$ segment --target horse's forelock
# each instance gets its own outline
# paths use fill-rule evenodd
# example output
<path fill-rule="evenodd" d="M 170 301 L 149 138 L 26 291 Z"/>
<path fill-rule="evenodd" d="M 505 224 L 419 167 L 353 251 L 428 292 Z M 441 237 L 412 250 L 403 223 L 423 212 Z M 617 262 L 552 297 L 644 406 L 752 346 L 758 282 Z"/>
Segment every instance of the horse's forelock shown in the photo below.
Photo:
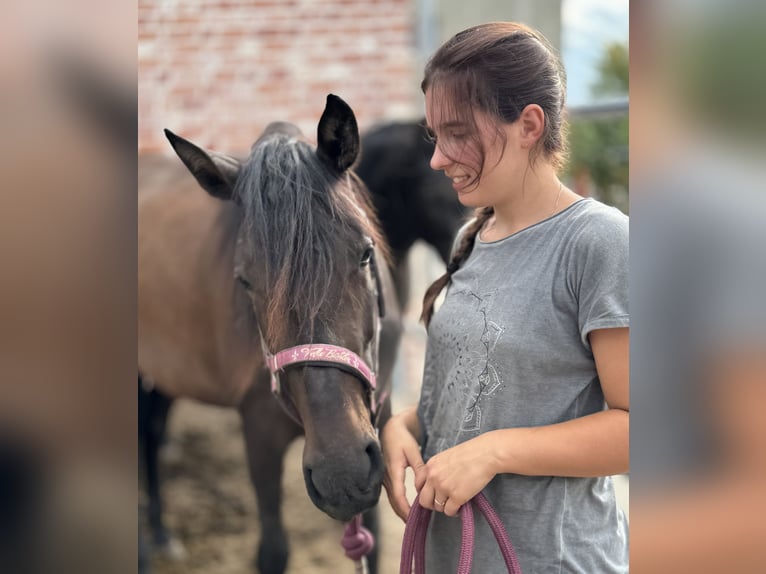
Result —
<path fill-rule="evenodd" d="M 244 210 L 244 234 L 261 258 L 256 264 L 265 271 L 270 296 L 265 321 L 269 331 L 263 334 L 271 345 L 284 339 L 288 316 L 300 317 L 301 330 L 313 334 L 317 319 L 331 287 L 331 280 L 338 265 L 337 256 L 364 235 L 371 236 L 378 246 L 383 244 L 361 180 L 350 172 L 339 179 L 317 157 L 312 146 L 290 134 L 272 132 L 254 145 L 239 181 L 236 192 Z"/>

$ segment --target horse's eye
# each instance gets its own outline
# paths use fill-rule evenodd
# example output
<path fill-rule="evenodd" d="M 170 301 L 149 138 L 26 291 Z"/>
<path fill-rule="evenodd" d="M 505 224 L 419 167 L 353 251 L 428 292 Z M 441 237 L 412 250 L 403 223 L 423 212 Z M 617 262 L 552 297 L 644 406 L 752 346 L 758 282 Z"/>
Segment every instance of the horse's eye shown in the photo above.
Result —
<path fill-rule="evenodd" d="M 366 267 L 370 262 L 372 258 L 374 249 L 372 246 L 368 246 L 364 251 L 361 257 L 360 262 L 360 267 Z"/>
<path fill-rule="evenodd" d="M 245 278 L 240 275 L 236 275 L 236 279 L 247 291 L 251 291 L 252 290 L 252 286 Z"/>

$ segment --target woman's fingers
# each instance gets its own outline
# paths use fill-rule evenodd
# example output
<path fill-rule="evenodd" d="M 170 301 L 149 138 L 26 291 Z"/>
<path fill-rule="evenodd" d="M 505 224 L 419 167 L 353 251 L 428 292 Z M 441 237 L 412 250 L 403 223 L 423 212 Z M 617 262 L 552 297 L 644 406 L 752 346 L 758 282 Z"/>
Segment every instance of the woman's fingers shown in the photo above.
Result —
<path fill-rule="evenodd" d="M 408 429 L 393 417 L 385 426 L 381 435 L 386 471 L 384 483 L 392 509 L 401 519 L 406 521 L 410 510 L 410 505 L 407 499 L 405 482 L 406 468 L 410 467 L 414 470 L 416 488 L 422 485 L 425 480 L 426 472 L 419 445 Z"/>
<path fill-rule="evenodd" d="M 454 502 L 450 499 L 447 499 L 444 506 L 441 509 L 445 515 L 453 517 L 457 515 L 461 506 L 461 505 Z"/>
<path fill-rule="evenodd" d="M 418 500 L 421 506 L 428 509 L 433 510 L 435 509 L 441 511 L 441 508 L 436 509 L 434 504 L 435 494 L 433 487 L 430 483 L 426 482 L 420 491 L 418 496 Z"/>
<path fill-rule="evenodd" d="M 403 481 L 394 481 L 393 476 L 392 479 L 384 482 L 389 502 L 395 513 L 404 521 L 406 521 L 410 510 L 410 506 L 406 498 Z"/>
<path fill-rule="evenodd" d="M 428 477 L 428 473 L 426 465 L 421 458 L 417 464 L 412 465 L 414 473 L 415 483 L 415 488 L 417 492 L 420 492 Z"/>
<path fill-rule="evenodd" d="M 419 492 L 426 480 L 427 476 L 426 466 L 421 456 L 419 447 L 415 443 L 414 447 L 410 447 L 405 452 L 406 457 L 407 455 L 408 465 L 413 469 L 414 475 L 414 481 L 416 492 Z"/>
<path fill-rule="evenodd" d="M 409 512 L 409 504 L 406 497 L 404 478 L 407 461 L 406 454 L 402 451 L 387 449 L 384 451 L 385 461 L 385 470 L 384 483 L 390 504 L 395 513 L 405 521 Z M 392 452 L 398 453 L 392 456 Z"/>
<path fill-rule="evenodd" d="M 406 441 L 399 448 L 391 446 L 387 452 L 399 452 L 398 456 L 386 456 L 386 478 L 384 482 L 392 509 L 402 520 L 406 521 L 410 510 L 410 505 L 407 499 L 405 483 L 405 471 L 408 466 L 413 468 L 417 474 L 417 468 L 425 467 L 417 444 L 409 434 Z"/>

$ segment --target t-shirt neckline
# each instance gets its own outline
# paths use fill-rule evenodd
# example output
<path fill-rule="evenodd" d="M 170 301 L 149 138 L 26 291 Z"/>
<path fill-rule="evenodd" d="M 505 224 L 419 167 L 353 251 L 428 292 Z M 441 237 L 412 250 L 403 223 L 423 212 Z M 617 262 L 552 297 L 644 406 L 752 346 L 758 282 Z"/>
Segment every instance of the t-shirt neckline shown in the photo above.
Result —
<path fill-rule="evenodd" d="M 547 222 L 555 219 L 567 213 L 580 204 L 587 201 L 592 201 L 592 198 L 584 197 L 576 201 L 562 210 L 542 220 L 531 225 L 499 239 L 491 241 L 485 241 L 481 239 L 481 230 L 476 236 L 476 243 L 483 245 L 493 245 L 512 238 L 535 228 Z"/>

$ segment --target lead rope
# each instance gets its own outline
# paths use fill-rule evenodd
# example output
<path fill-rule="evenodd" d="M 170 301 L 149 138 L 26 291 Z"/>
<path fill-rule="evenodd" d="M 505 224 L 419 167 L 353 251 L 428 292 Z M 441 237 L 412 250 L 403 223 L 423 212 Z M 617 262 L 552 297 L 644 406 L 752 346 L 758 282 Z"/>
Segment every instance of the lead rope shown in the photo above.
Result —
<path fill-rule="evenodd" d="M 375 544 L 373 535 L 369 530 L 362 525 L 362 517 L 360 513 L 346 523 L 341 543 L 347 557 L 355 562 L 355 572 L 358 574 L 368 574 L 368 566 L 366 557 L 373 549 Z"/>
<path fill-rule="evenodd" d="M 472 563 L 474 543 L 474 523 L 473 506 L 477 507 L 488 522 L 502 553 L 509 574 L 521 574 L 521 569 L 514 549 L 509 539 L 504 526 L 494 509 L 483 494 L 479 493 L 460 508 L 459 512 L 462 524 L 460 557 L 459 555 L 457 574 L 470 574 Z M 426 535 L 432 511 L 422 507 L 416 497 L 409 514 L 405 529 L 400 566 L 400 574 L 411 574 L 414 558 L 415 574 L 425 574 L 425 551 Z"/>

